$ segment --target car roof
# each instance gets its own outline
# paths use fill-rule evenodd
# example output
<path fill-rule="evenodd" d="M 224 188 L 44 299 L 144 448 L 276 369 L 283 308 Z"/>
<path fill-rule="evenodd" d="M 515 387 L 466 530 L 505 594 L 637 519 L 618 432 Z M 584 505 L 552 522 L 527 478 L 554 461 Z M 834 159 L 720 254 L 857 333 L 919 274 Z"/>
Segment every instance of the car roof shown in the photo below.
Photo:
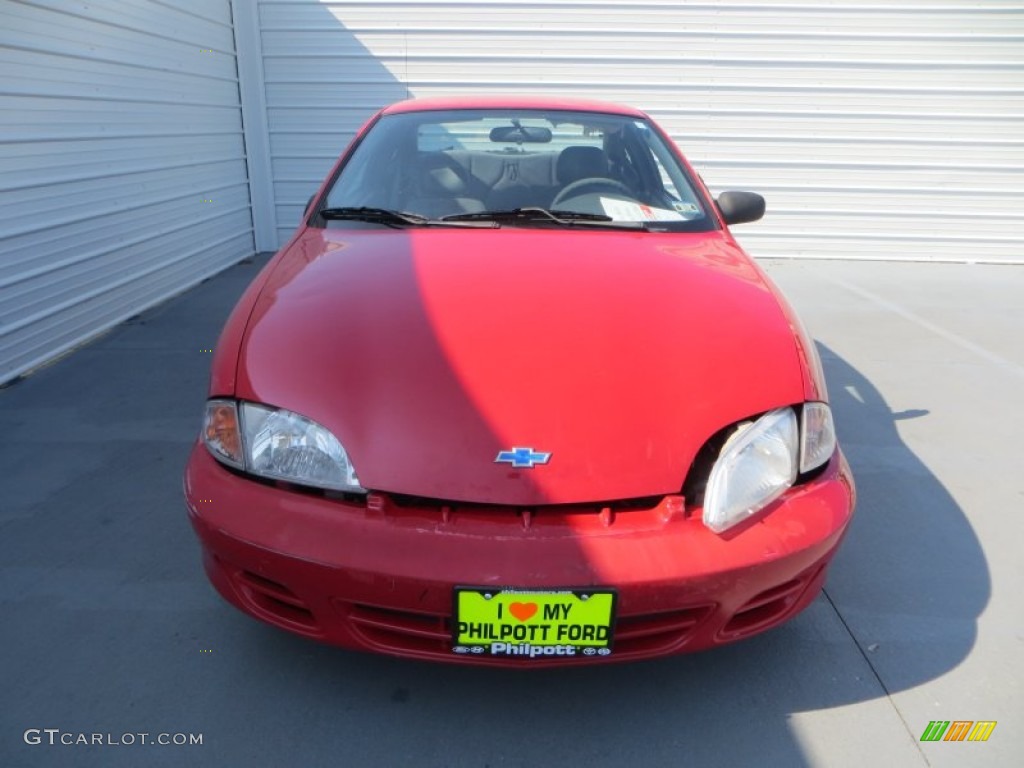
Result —
<path fill-rule="evenodd" d="M 484 96 L 436 97 L 412 99 L 393 104 L 382 111 L 384 115 L 410 112 L 469 109 L 552 109 L 622 115 L 640 118 L 645 118 L 646 114 L 638 109 L 613 103 L 580 99 L 528 96 Z"/>

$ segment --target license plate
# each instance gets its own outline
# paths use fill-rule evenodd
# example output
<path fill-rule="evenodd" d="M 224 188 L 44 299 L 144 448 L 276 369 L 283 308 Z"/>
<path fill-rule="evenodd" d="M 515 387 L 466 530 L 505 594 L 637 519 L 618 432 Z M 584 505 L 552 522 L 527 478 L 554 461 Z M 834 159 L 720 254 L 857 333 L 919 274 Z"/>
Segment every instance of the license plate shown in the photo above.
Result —
<path fill-rule="evenodd" d="M 573 589 L 542 591 L 484 588 L 456 587 L 454 593 L 453 653 L 529 659 L 584 656 L 607 656 L 611 654 L 616 595 L 612 589 Z"/>

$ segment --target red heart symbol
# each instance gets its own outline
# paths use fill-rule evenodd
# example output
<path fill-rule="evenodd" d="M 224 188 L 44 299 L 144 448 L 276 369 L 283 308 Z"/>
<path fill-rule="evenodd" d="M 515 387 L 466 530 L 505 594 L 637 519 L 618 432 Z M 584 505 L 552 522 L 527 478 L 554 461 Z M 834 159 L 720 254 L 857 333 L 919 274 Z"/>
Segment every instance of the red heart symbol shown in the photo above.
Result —
<path fill-rule="evenodd" d="M 509 612 L 522 623 L 531 618 L 538 611 L 538 605 L 535 603 L 526 603 L 514 602 L 509 605 Z"/>

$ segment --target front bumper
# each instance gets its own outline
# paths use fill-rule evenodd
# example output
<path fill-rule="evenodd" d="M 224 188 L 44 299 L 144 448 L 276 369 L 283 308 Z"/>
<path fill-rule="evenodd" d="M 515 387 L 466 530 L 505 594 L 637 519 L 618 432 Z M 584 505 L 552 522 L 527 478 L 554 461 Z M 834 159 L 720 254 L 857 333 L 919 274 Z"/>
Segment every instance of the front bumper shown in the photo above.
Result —
<path fill-rule="evenodd" d="M 639 659 L 716 646 L 764 631 L 794 616 L 815 598 L 824 583 L 826 569 L 851 519 L 856 495 L 849 469 L 839 451 L 821 476 L 784 494 L 758 519 L 725 536 L 715 535 L 673 495 L 650 504 L 621 507 L 544 507 L 532 510 L 433 503 L 372 494 L 364 501 L 352 502 L 248 479 L 222 467 L 197 443 L 185 471 L 185 493 L 190 519 L 200 540 L 207 575 L 223 597 L 247 613 L 283 629 L 337 645 L 416 658 L 481 664 L 522 665 L 521 659 L 455 655 L 452 651 L 452 596 L 454 585 L 546 589 L 580 587 L 613 587 L 619 592 L 613 654 L 600 661 Z M 529 660 L 529 665 L 578 664 L 595 658 L 546 657 Z"/>

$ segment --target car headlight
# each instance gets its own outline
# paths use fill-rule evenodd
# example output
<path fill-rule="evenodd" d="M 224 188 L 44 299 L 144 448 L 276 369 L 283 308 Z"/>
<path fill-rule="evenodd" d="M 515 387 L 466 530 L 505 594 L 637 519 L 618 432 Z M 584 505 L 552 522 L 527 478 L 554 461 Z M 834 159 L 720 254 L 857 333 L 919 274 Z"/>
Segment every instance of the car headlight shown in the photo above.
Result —
<path fill-rule="evenodd" d="M 794 483 L 797 473 L 800 444 L 796 415 L 792 408 L 787 407 L 771 411 L 734 433 L 725 444 L 710 473 L 704 500 L 703 523 L 715 533 L 720 533 L 747 519 L 779 496 Z"/>
<path fill-rule="evenodd" d="M 239 403 L 229 400 L 215 399 L 207 402 L 202 434 L 205 445 L 217 460 L 256 475 L 321 488 L 352 492 L 364 492 L 345 450 L 335 436 L 328 430 L 310 419 L 293 412 L 245 402 Z"/>

